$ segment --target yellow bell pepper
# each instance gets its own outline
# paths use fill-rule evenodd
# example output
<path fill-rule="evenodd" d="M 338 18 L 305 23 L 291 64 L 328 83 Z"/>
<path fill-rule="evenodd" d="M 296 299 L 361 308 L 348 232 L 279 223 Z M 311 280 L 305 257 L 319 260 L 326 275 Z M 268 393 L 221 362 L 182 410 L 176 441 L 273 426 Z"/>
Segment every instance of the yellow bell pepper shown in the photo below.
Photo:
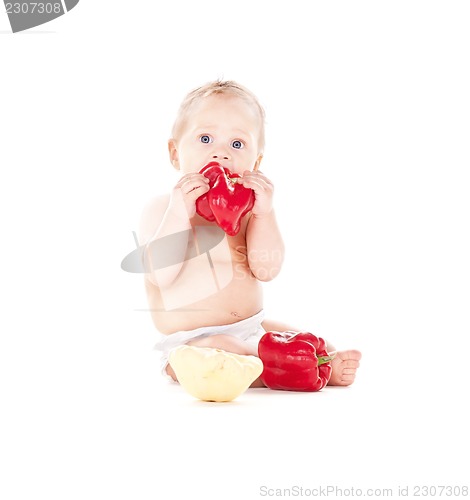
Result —
<path fill-rule="evenodd" d="M 169 354 L 169 362 L 175 373 L 180 384 L 188 393 L 196 398 L 206 401 L 224 402 L 233 400 L 241 394 L 259 377 L 263 370 L 263 363 L 259 358 L 251 355 L 240 355 L 213 348 L 183 345 L 171 350 Z"/>

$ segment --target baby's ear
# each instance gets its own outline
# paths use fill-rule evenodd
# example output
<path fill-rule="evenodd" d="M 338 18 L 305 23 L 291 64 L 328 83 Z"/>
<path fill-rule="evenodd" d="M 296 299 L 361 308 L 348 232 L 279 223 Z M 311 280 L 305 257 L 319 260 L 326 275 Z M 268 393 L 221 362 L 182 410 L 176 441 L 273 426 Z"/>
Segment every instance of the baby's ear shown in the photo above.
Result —
<path fill-rule="evenodd" d="M 261 161 L 263 158 L 263 154 L 260 154 L 257 159 L 254 166 L 253 171 L 257 171 L 259 168 L 259 164 L 260 166 Z"/>
<path fill-rule="evenodd" d="M 173 138 L 168 141 L 168 149 L 171 163 L 176 170 L 179 170 L 180 168 L 177 149 L 176 142 Z"/>

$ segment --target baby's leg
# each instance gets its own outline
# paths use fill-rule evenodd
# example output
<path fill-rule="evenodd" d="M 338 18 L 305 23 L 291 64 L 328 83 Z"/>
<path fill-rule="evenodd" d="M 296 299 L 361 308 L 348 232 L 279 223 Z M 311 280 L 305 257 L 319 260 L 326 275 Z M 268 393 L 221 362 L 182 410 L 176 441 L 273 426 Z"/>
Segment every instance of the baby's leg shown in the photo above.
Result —
<path fill-rule="evenodd" d="M 237 354 L 244 355 L 252 355 L 258 357 L 257 348 L 244 341 L 232 336 L 224 334 L 216 334 L 188 342 L 188 345 L 200 347 L 208 347 L 218 349 Z M 177 381 L 174 371 L 168 363 L 166 370 L 173 380 Z M 259 378 L 252 383 L 250 387 L 264 387 L 264 385 Z"/>
<path fill-rule="evenodd" d="M 327 345 L 327 350 L 329 353 L 336 352 L 336 356 L 332 361 L 332 373 L 328 385 L 335 385 L 344 386 L 351 385 L 354 381 L 357 370 L 360 364 L 361 354 L 358 350 L 336 351 L 333 345 L 326 341 Z M 281 332 L 290 331 L 305 331 L 276 321 L 266 320 L 261 324 L 266 331 L 277 331 Z"/>
<path fill-rule="evenodd" d="M 344 386 L 351 385 L 354 381 L 356 372 L 359 366 L 361 357 L 361 353 L 356 350 L 348 350 L 344 351 L 338 351 L 332 362 L 332 373 L 328 385 L 335 385 Z M 220 349 L 237 354 L 258 356 L 257 347 L 230 335 L 220 334 L 206 337 L 189 342 L 188 345 L 203 347 L 208 347 Z M 277 321 L 265 320 L 261 324 L 266 331 L 305 331 Z M 177 381 L 176 375 L 169 364 L 166 370 L 173 380 Z M 259 378 L 252 383 L 251 387 L 265 387 Z M 335 352 L 334 346 L 327 342 L 327 352 Z"/>

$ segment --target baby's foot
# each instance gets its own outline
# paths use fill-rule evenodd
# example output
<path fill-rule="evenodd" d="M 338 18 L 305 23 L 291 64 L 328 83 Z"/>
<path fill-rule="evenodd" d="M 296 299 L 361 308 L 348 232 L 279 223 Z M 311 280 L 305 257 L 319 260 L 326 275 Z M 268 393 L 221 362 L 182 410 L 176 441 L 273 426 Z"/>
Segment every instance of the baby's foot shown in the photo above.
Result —
<path fill-rule="evenodd" d="M 356 350 L 347 350 L 345 351 L 338 351 L 331 363 L 332 367 L 332 373 L 328 385 L 346 386 L 351 385 L 354 381 L 357 369 L 360 365 L 361 353 Z"/>

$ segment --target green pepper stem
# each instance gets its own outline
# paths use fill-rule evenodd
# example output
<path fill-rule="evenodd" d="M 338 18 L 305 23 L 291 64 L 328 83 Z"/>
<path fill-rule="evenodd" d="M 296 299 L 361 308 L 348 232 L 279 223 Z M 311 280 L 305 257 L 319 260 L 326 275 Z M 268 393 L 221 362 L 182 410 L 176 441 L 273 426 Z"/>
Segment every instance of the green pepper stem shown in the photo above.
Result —
<path fill-rule="evenodd" d="M 318 359 L 318 366 L 327 363 L 331 361 L 335 358 L 337 353 L 336 352 L 332 352 L 332 353 L 326 356 L 320 356 L 316 359 Z"/>

